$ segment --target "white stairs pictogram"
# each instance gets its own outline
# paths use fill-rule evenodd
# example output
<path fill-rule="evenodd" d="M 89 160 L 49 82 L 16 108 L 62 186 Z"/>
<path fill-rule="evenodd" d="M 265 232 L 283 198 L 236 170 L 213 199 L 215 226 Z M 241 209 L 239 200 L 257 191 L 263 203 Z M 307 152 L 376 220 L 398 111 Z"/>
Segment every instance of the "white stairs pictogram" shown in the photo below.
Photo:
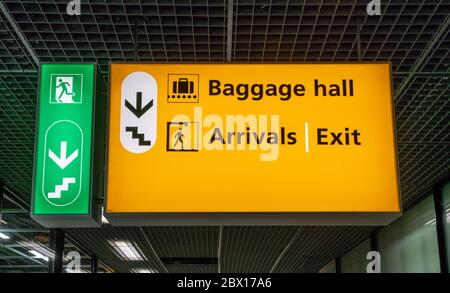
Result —
<path fill-rule="evenodd" d="M 71 177 L 64 177 L 61 185 L 56 185 L 55 188 L 55 192 L 49 192 L 48 194 L 48 198 L 61 198 L 61 192 L 64 191 L 68 191 L 69 187 L 69 184 L 71 184 L 75 183 L 75 178 Z"/>

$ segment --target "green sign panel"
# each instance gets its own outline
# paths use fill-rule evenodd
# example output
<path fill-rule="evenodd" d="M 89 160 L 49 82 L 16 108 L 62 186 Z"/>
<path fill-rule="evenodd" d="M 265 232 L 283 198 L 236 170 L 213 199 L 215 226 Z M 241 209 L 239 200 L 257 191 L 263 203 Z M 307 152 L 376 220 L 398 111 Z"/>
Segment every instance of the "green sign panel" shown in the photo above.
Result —
<path fill-rule="evenodd" d="M 101 118 L 104 111 L 96 97 L 96 66 L 92 64 L 43 64 L 40 69 L 39 94 L 35 156 L 35 162 L 32 213 L 32 217 L 45 226 L 50 227 L 90 226 L 96 222 L 99 190 L 102 180 L 101 173 L 92 173 L 102 169 L 97 163 L 104 161 L 95 156 L 102 152 L 95 152 L 95 148 L 101 147 L 103 139 L 95 139 L 95 132 L 102 128 L 98 126 L 102 119 L 96 120 L 96 105 Z M 105 134 L 100 131 L 97 135 L 102 138 Z"/>

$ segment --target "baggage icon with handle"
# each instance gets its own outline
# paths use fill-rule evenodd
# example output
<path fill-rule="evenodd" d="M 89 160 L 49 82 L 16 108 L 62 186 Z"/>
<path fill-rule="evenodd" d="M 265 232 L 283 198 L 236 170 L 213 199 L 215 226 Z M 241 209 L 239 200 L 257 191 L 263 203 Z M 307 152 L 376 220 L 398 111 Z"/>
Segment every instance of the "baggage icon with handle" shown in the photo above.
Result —
<path fill-rule="evenodd" d="M 169 74 L 167 82 L 167 98 L 168 103 L 199 103 L 199 74 Z"/>
<path fill-rule="evenodd" d="M 194 91 L 194 83 L 193 81 L 189 81 L 188 78 L 179 78 L 178 81 L 174 81 L 173 84 L 173 93 L 184 94 L 192 94 Z"/>

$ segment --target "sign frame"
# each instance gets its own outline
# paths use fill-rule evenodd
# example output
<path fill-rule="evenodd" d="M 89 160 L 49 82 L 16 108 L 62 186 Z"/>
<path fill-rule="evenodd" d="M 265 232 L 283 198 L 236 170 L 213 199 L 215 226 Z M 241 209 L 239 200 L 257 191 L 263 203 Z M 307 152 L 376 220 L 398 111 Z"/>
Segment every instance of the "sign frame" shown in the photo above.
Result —
<path fill-rule="evenodd" d="M 259 225 L 307 225 L 330 226 L 383 226 L 391 223 L 403 214 L 399 168 L 397 134 L 394 97 L 392 63 L 388 61 L 361 62 L 357 61 L 345 62 L 307 62 L 301 63 L 279 62 L 262 63 L 248 62 L 235 62 L 231 63 L 217 62 L 184 63 L 176 62 L 113 62 L 109 61 L 109 74 L 107 98 L 107 118 L 105 168 L 105 208 L 104 215 L 113 226 L 206 226 L 232 225 L 236 226 Z M 383 64 L 389 66 L 389 74 L 391 105 L 391 117 L 393 133 L 395 167 L 399 212 L 111 212 L 107 212 L 108 194 L 108 168 L 111 115 L 110 111 L 111 79 L 111 68 L 113 64 L 146 65 L 187 65 L 191 64 L 200 65 L 304 65 L 352 65 Z"/>
<path fill-rule="evenodd" d="M 104 184 L 105 148 L 106 136 L 105 138 L 106 120 L 106 102 L 105 97 L 100 93 L 105 92 L 105 84 L 102 77 L 97 63 L 91 62 L 63 63 L 40 63 L 38 73 L 38 77 L 35 130 L 33 166 L 32 191 L 30 213 L 31 218 L 46 228 L 101 227 L 102 205 L 104 194 Z M 35 214 L 35 196 L 37 165 L 37 154 L 39 134 L 39 121 L 40 117 L 42 65 L 58 65 L 62 66 L 81 65 L 93 65 L 92 108 L 92 120 L 90 128 L 91 134 L 90 155 L 89 170 L 90 168 L 89 181 L 89 185 L 88 214 Z M 47 100 L 52 97 L 46 97 Z"/>

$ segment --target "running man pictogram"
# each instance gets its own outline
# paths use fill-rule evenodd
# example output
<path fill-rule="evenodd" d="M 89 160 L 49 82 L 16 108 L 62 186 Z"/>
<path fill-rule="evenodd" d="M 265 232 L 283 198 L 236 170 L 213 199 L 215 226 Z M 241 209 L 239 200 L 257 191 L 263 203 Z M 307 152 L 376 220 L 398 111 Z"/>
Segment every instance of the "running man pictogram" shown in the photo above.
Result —
<path fill-rule="evenodd" d="M 198 138 L 199 127 L 197 122 L 177 122 L 171 121 L 167 123 L 167 129 L 166 150 L 170 152 L 194 152 L 198 151 L 198 147 L 199 143 Z"/>
<path fill-rule="evenodd" d="M 183 139 L 184 135 L 182 129 L 182 127 L 180 127 L 178 131 L 175 133 L 174 138 L 176 140 L 174 146 L 175 149 L 177 145 L 180 141 L 181 145 L 181 149 L 183 150 L 184 148 L 184 144 Z"/>
<path fill-rule="evenodd" d="M 73 103 L 72 97 L 75 96 L 75 93 L 71 92 L 70 93 L 68 88 L 72 86 L 72 84 L 66 81 L 65 81 L 61 78 L 58 79 L 58 85 L 57 83 L 56 88 L 62 88 L 58 97 L 56 97 L 56 101 L 60 103 Z M 69 96 L 69 101 L 62 100 L 63 96 L 65 97 Z"/>
<path fill-rule="evenodd" d="M 83 89 L 83 74 L 51 74 L 50 91 L 50 104 L 78 104 L 82 103 Z"/>

